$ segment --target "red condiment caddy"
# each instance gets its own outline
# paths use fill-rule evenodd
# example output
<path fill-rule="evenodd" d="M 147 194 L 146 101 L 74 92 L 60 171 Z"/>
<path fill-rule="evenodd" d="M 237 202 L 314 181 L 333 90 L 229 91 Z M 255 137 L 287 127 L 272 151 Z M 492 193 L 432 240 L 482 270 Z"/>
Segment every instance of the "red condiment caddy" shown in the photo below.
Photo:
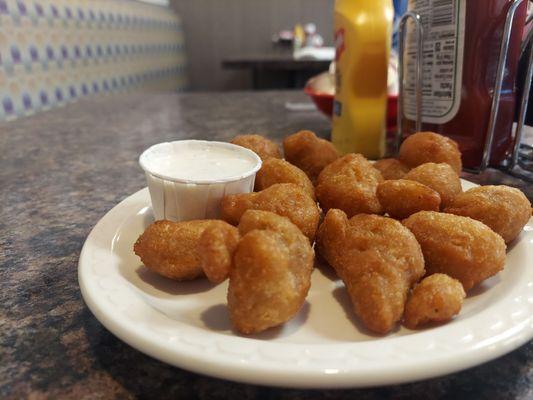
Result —
<path fill-rule="evenodd" d="M 520 58 L 522 36 L 527 14 L 527 0 L 410 0 L 408 13 L 401 20 L 400 53 L 400 90 L 398 124 L 398 145 L 402 138 L 417 131 L 432 131 L 448 136 L 458 142 L 463 156 L 463 164 L 467 169 L 479 171 L 489 166 L 501 167 L 505 166 L 512 167 L 518 151 L 520 138 L 518 134 L 513 136 L 513 124 L 517 106 L 516 83 L 518 64 Z M 526 107 L 531 77 L 529 73 L 524 86 L 525 94 L 522 109 Z M 526 110 L 521 110 L 519 121 L 519 129 Z M 412 19 L 416 24 L 407 24 Z"/>

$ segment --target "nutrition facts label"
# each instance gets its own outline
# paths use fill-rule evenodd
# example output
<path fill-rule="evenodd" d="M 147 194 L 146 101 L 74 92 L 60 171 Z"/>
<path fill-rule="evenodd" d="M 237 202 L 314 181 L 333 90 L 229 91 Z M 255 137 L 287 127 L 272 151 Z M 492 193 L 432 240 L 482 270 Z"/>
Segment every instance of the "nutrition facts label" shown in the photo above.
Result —
<path fill-rule="evenodd" d="M 458 111 L 460 103 L 464 46 L 464 33 L 466 0 L 409 0 L 409 10 L 417 12 L 421 16 L 424 29 L 422 110 L 423 122 L 443 124 L 454 118 Z M 417 61 L 416 56 L 416 36 L 412 23 L 408 23 L 406 46 L 404 61 L 405 81 L 404 88 L 404 117 L 414 121 L 416 117 L 415 66 Z"/>

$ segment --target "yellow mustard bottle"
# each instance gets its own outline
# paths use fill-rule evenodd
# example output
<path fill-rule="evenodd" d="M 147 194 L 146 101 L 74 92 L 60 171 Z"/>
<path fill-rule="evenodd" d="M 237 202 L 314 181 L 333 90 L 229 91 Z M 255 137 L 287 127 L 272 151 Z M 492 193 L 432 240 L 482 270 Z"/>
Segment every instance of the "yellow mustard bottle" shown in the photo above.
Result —
<path fill-rule="evenodd" d="M 383 157 L 385 150 L 385 142 L 387 99 L 387 75 L 391 44 L 394 12 L 392 0 L 335 0 L 334 20 L 336 55 L 336 65 L 335 78 L 336 90 L 333 117 L 332 141 L 341 153 L 360 153 L 368 158 L 375 159 Z"/>

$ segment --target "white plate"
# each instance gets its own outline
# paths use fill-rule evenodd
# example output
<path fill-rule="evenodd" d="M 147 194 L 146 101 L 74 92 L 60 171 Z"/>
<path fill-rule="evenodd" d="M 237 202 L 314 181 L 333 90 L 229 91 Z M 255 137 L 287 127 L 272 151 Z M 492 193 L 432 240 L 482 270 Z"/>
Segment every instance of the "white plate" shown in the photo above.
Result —
<path fill-rule="evenodd" d="M 364 330 L 355 319 L 342 285 L 326 267 L 317 268 L 312 275 L 312 285 L 305 305 L 296 317 L 284 326 L 253 337 L 240 336 L 231 330 L 225 304 L 227 283 L 216 286 L 202 280 L 185 283 L 178 283 L 156 276 L 146 269 L 132 251 L 133 243 L 152 220 L 148 189 L 143 189 L 124 200 L 103 217 L 88 236 L 79 260 L 79 282 L 84 299 L 98 320 L 115 335 L 138 350 L 170 364 L 200 373 L 241 382 L 288 387 L 321 388 L 374 386 L 419 380 L 446 374 L 480 364 L 513 350 L 533 337 L 533 223 L 531 219 L 518 240 L 509 249 L 505 270 L 470 293 L 459 316 L 449 324 L 420 331 L 412 331 L 402 327 L 384 337 L 373 336 Z M 465 188 L 475 185 L 463 181 Z"/>

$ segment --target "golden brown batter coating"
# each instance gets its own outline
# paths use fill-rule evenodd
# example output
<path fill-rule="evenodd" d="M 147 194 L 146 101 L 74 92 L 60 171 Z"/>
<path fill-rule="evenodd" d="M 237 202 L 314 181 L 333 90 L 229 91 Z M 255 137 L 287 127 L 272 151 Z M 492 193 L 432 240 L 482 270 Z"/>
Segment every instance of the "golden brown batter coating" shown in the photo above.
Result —
<path fill-rule="evenodd" d="M 242 216 L 239 230 L 242 236 L 234 256 L 234 263 L 230 271 L 228 294 L 228 306 L 232 323 L 239 332 L 246 334 L 256 333 L 284 323 L 289 320 L 299 311 L 305 300 L 310 286 L 311 274 L 313 270 L 314 252 L 308 240 L 295 225 L 286 218 L 267 211 L 249 210 Z"/>
<path fill-rule="evenodd" d="M 280 159 L 270 158 L 263 163 L 261 168 L 257 173 L 255 183 L 255 190 L 260 191 L 278 183 L 292 183 L 298 185 L 303 189 L 316 201 L 314 186 L 306 174 L 300 169 L 287 161 Z"/>
<path fill-rule="evenodd" d="M 432 132 L 418 132 L 408 137 L 402 144 L 399 151 L 399 160 L 409 167 L 413 168 L 423 164 L 431 162 L 436 163 L 446 163 L 450 165 L 457 174 L 460 174 L 462 167 L 461 154 L 456 142 L 449 138 Z"/>
<path fill-rule="evenodd" d="M 318 138 L 313 132 L 304 130 L 289 136 L 284 139 L 283 144 L 285 159 L 305 172 L 314 184 L 323 168 L 341 156 L 332 143 L 324 139 Z"/>
<path fill-rule="evenodd" d="M 506 245 L 501 237 L 484 224 L 471 218 L 429 211 L 420 211 L 403 221 L 404 225 L 414 234 L 422 249 L 428 274 L 439 273 L 444 273 L 460 281 L 466 291 L 488 278 L 494 275 L 504 268 L 506 253 Z"/>
<path fill-rule="evenodd" d="M 273 185 L 259 192 L 246 194 L 240 194 L 230 195 L 223 198 L 221 204 L 221 213 L 224 220 L 234 225 L 238 224 L 242 215 L 249 209 L 269 211 L 288 218 L 312 241 L 314 238 L 320 217 L 320 212 L 316 203 L 302 188 L 294 184 L 286 183 Z"/>
<path fill-rule="evenodd" d="M 138 239 L 134 246 L 134 252 L 139 256 L 146 267 L 158 274 L 174 280 L 190 280 L 203 275 L 200 256 L 198 252 L 198 245 L 201 236 L 207 228 L 219 230 L 224 236 L 238 237 L 237 229 L 223 221 L 217 220 L 200 220 L 177 222 L 163 220 L 152 223 Z"/>
<path fill-rule="evenodd" d="M 220 226 L 214 225 L 207 227 L 202 234 L 198 243 L 197 250 L 201 260 L 201 266 L 208 280 L 214 283 L 219 283 L 225 280 L 228 276 L 233 260 L 233 255 L 237 246 L 240 237 L 237 229 L 228 224 L 232 229 L 221 229 Z"/>
<path fill-rule="evenodd" d="M 373 166 L 381 172 L 382 176 L 385 180 L 391 180 L 402 179 L 405 175 L 410 169 L 409 167 L 403 164 L 397 159 L 391 158 L 386 159 L 382 159 L 375 162 Z"/>
<path fill-rule="evenodd" d="M 518 189 L 502 185 L 500 186 L 486 186 L 476 187 L 469 190 L 456 196 L 451 203 L 445 208 L 445 212 L 469 217 L 482 222 L 504 238 L 506 243 L 513 241 L 520 233 L 531 217 L 531 204 L 525 195 Z"/>
<path fill-rule="evenodd" d="M 373 167 L 367 159 L 360 154 L 348 154 L 327 165 L 319 176 L 317 183 L 316 190 L 317 197 L 323 210 L 326 211 L 334 208 L 343 210 L 350 217 L 359 213 L 380 214 L 383 212 L 376 195 L 377 185 L 384 180 L 379 171 Z"/>
<path fill-rule="evenodd" d="M 254 134 L 250 134 L 246 135 L 239 135 L 232 139 L 230 143 L 244 147 L 254 152 L 264 161 L 270 158 L 281 158 L 281 154 L 278 145 L 274 142 L 260 135 Z"/>
<path fill-rule="evenodd" d="M 441 200 L 440 195 L 432 189 L 418 182 L 402 179 L 397 180 L 388 180 L 379 184 L 377 188 L 377 197 L 384 211 L 391 217 L 397 219 L 403 219 L 419 211 L 425 210 L 432 211 L 439 211 Z"/>
<path fill-rule="evenodd" d="M 340 210 L 332 209 L 327 214 L 317 233 L 317 247 L 320 254 L 336 271 L 345 284 L 353 305 L 355 313 L 370 330 L 382 334 L 389 332 L 402 317 L 409 288 L 424 274 L 424 261 L 420 247 L 415 238 L 401 223 L 393 219 L 374 215 L 360 214 L 348 219 L 345 213 Z"/>
<path fill-rule="evenodd" d="M 460 312 L 464 299 L 466 295 L 461 282 L 448 276 L 448 275 L 436 273 L 425 278 L 418 284 L 414 288 L 405 306 L 404 319 L 404 323 L 408 328 L 415 329 L 426 324 L 433 323 L 447 322 Z"/>
<path fill-rule="evenodd" d="M 462 192 L 462 188 L 460 178 L 448 164 L 444 163 L 425 163 L 413 169 L 403 177 L 405 178 L 403 179 L 416 181 L 425 185 L 438 192 L 441 198 L 441 208 L 443 208 L 450 204 L 454 197 Z"/>

